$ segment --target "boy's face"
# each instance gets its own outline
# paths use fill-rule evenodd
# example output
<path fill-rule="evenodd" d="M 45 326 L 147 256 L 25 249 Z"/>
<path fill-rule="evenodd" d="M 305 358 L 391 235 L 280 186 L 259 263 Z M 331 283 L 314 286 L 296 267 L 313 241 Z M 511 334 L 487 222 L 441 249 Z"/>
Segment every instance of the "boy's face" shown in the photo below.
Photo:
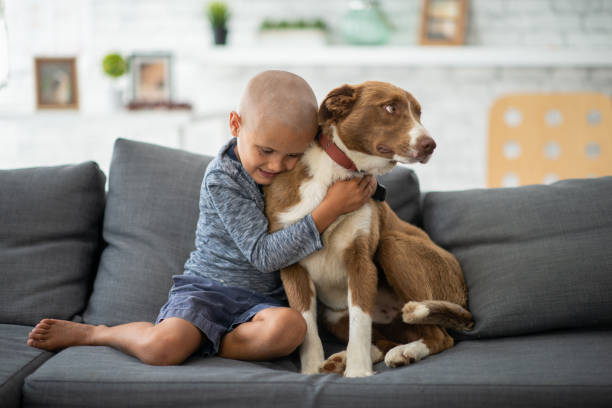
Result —
<path fill-rule="evenodd" d="M 266 185 L 271 184 L 277 175 L 293 169 L 304 152 L 313 140 L 315 135 L 311 129 L 297 130 L 282 123 L 268 122 L 259 126 L 244 126 L 240 117 L 236 112 L 231 112 L 230 117 L 230 128 L 233 135 L 238 138 L 236 153 L 244 168 L 258 184 Z"/>

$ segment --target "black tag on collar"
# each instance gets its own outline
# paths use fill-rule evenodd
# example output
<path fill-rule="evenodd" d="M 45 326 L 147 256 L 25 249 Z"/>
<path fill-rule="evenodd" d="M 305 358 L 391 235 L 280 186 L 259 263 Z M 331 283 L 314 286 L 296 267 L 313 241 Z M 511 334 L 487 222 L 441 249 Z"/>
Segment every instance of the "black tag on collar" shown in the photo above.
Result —
<path fill-rule="evenodd" d="M 375 192 L 371 198 L 377 201 L 385 201 L 386 197 L 386 190 L 385 186 L 379 183 L 378 182 L 377 187 L 377 188 Z"/>

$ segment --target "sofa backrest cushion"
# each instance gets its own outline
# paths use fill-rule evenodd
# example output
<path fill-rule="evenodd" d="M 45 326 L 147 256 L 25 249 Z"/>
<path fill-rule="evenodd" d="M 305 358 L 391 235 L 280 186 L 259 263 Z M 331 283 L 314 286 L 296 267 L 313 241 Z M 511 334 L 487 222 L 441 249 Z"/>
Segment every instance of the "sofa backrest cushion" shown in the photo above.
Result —
<path fill-rule="evenodd" d="M 396 166 L 393 171 L 384 175 L 377 177 L 379 182 L 386 187 L 387 192 L 385 200 L 400 218 L 412 224 L 420 226 L 421 222 L 421 214 L 420 203 L 421 197 L 419 181 L 416 174 L 412 169 L 402 166 Z"/>
<path fill-rule="evenodd" d="M 167 299 L 172 282 L 171 276 L 183 273 L 185 262 L 194 246 L 200 188 L 206 166 L 212 158 L 179 150 L 119 138 L 115 143 L 109 175 L 109 188 L 104 222 L 103 235 L 107 245 L 102 254 L 90 301 L 84 315 L 86 323 L 113 325 L 134 321 L 154 321 L 161 307 Z"/>
<path fill-rule="evenodd" d="M 423 211 L 424 227 L 434 241 L 454 253 L 462 266 L 469 292 L 469 306 L 476 323 L 473 331 L 465 334 L 469 337 L 485 337 L 515 335 L 564 328 L 612 325 L 612 176 L 596 179 L 564 180 L 548 186 L 540 185 L 513 188 L 429 193 L 424 197 Z"/>
<path fill-rule="evenodd" d="M 102 255 L 92 294 L 84 318 L 87 323 L 113 325 L 134 321 L 154 321 L 161 307 L 167 299 L 172 282 L 171 276 L 183 273 L 185 263 L 194 247 L 200 188 L 205 169 L 211 157 L 144 143 L 118 139 L 115 145 L 109 176 L 109 189 L 104 224 L 104 238 L 107 244 Z M 398 168 L 379 179 L 387 188 L 388 201 L 402 217 L 412 220 L 419 218 L 419 188 L 417 178 L 410 169 Z"/>
<path fill-rule="evenodd" d="M 83 164 L 10 170 L 0 170 L 0 323 L 27 325 L 34 325 L 44 318 L 76 319 L 84 309 L 100 252 L 102 220 L 105 202 L 105 176 L 96 163 L 88 162 Z"/>

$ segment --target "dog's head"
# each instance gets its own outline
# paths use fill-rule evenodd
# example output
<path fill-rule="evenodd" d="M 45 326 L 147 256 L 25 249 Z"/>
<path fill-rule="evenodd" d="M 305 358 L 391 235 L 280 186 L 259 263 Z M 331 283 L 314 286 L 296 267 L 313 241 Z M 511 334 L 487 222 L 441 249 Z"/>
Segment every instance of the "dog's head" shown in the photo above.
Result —
<path fill-rule="evenodd" d="M 355 86 L 345 85 L 333 90 L 326 96 L 319 109 L 319 123 L 323 132 L 339 146 L 353 161 L 359 170 L 374 174 L 382 174 L 391 170 L 397 162 L 404 163 L 426 163 L 430 158 L 436 146 L 435 142 L 429 135 L 420 122 L 421 108 L 416 99 L 409 93 L 389 83 L 370 81 Z"/>

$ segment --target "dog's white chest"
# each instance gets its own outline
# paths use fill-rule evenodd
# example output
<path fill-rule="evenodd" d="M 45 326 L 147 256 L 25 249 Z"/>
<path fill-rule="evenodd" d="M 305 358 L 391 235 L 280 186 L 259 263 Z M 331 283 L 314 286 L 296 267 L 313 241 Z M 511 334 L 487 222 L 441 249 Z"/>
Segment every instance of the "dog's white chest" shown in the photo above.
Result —
<path fill-rule="evenodd" d="M 317 294 L 323 303 L 334 309 L 342 309 L 347 307 L 347 273 L 343 255 L 346 248 L 350 246 L 358 236 L 370 234 L 372 215 L 373 211 L 370 203 L 367 203 L 358 210 L 340 217 L 324 231 L 322 238 L 324 248 L 303 259 L 300 264 L 307 269 L 317 289 Z M 285 227 L 296 222 L 313 211 L 321 202 L 325 196 L 329 186 L 335 178 L 331 165 L 328 169 L 319 167 L 311 179 L 305 180 L 300 187 L 300 201 L 295 205 L 282 213 L 278 214 L 278 219 Z M 317 165 L 326 166 L 325 160 L 318 160 Z M 314 156 L 315 160 L 321 158 Z"/>
<path fill-rule="evenodd" d="M 344 309 L 348 307 L 348 283 L 347 279 L 348 273 L 344 259 L 344 252 L 351 245 L 357 237 L 370 234 L 372 211 L 370 204 L 366 203 L 363 207 L 352 213 L 342 216 L 323 233 L 323 248 L 300 261 L 301 265 L 307 269 L 317 289 L 317 294 L 322 302 L 334 310 Z"/>

